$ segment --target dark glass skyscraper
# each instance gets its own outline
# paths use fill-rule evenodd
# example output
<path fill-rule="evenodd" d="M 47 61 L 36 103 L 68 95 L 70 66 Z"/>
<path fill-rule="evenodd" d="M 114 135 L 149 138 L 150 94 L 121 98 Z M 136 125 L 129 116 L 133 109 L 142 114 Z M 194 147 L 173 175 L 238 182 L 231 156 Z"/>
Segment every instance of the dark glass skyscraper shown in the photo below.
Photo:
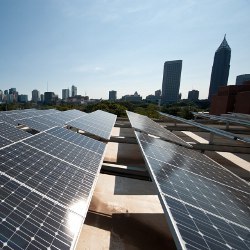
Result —
<path fill-rule="evenodd" d="M 162 84 L 162 95 L 161 104 L 171 103 L 176 102 L 178 101 L 180 84 L 181 76 L 182 64 L 182 60 L 177 60 L 173 61 L 166 61 L 164 65 L 163 79 Z"/>
<path fill-rule="evenodd" d="M 224 38 L 218 49 L 216 50 L 213 63 L 211 75 L 209 92 L 208 99 L 211 100 L 212 95 L 216 94 L 220 86 L 226 86 L 228 82 L 229 70 L 230 68 L 231 50 L 226 40 L 225 36 Z"/>

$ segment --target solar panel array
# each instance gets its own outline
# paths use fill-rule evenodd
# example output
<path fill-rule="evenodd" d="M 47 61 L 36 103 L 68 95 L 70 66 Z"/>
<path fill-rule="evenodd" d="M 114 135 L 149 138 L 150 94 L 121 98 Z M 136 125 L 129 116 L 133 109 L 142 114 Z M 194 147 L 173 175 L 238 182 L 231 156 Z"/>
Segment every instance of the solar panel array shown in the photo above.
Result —
<path fill-rule="evenodd" d="M 14 120 L 19 124 L 25 125 L 27 126 L 38 131 L 43 131 L 56 126 L 62 126 L 69 121 L 76 118 L 85 116 L 87 114 L 85 113 L 80 111 L 72 110 L 73 111 L 69 110 L 70 111 L 60 112 L 56 112 L 52 114 L 48 114 L 26 118 Z"/>
<path fill-rule="evenodd" d="M 91 113 L 86 116 L 78 118 L 66 123 L 66 124 L 70 126 L 94 135 L 107 140 L 110 139 L 112 129 L 115 123 L 116 119 L 117 116 L 100 110 Z"/>
<path fill-rule="evenodd" d="M 2 122 L 0 122 L 0 147 L 2 147 L 12 143 L 20 140 L 31 136 L 32 135 L 15 127 L 9 124 Z"/>
<path fill-rule="evenodd" d="M 22 110 L 4 111 L 0 112 L 0 122 L 3 121 L 10 124 L 14 125 L 18 125 L 18 120 L 41 116 L 45 115 L 50 114 L 60 113 L 61 112 L 53 109 L 45 110 L 28 109 L 24 109 L 26 110 Z"/>
<path fill-rule="evenodd" d="M 235 140 L 239 140 L 245 142 L 250 143 L 250 139 L 234 134 L 230 132 L 225 131 L 214 127 L 210 127 L 193 121 L 184 119 L 180 117 L 175 116 L 160 112 L 158 112 L 162 115 L 178 121 L 194 126 L 200 128 L 204 130 L 212 133 L 215 134 L 231 139 Z"/>
<path fill-rule="evenodd" d="M 135 113 L 134 112 L 126 111 L 132 127 L 137 130 L 140 131 L 156 136 L 157 136 L 165 140 L 173 142 L 177 144 L 182 145 L 189 148 L 192 147 L 192 146 L 168 130 L 164 128 L 146 116 Z"/>
<path fill-rule="evenodd" d="M 72 249 L 75 245 L 81 227 L 85 218 L 89 204 L 101 165 L 104 156 L 105 144 L 61 127 L 48 128 L 46 132 L 42 132 L 35 135 L 22 131 L 9 124 L 1 123 L 0 130 L 0 197 L 1 201 L 0 206 L 0 249 Z M 83 114 L 75 112 L 66 112 L 67 119 L 71 120 Z"/>
<path fill-rule="evenodd" d="M 228 123 L 233 123 L 238 124 L 240 125 L 249 127 L 250 125 L 250 121 L 245 119 L 241 119 L 236 117 L 223 116 L 211 115 L 204 113 L 192 112 L 193 115 L 199 117 L 207 118 L 211 120 L 220 121 L 222 121 Z"/>
<path fill-rule="evenodd" d="M 250 188 L 249 184 L 207 157 L 202 154 L 191 149 L 184 148 L 149 136 L 138 132 L 134 132 L 150 172 L 152 178 L 157 187 L 162 204 L 178 249 L 250 249 Z"/>

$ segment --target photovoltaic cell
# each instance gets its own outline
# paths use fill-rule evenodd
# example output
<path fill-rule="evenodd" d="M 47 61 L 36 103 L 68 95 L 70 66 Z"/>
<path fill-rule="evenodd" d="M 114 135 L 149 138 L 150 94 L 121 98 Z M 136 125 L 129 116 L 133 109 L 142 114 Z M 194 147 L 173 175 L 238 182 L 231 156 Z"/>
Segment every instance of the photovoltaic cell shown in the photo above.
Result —
<path fill-rule="evenodd" d="M 170 147 L 169 143 L 135 132 L 139 144 L 144 156 L 152 178 L 157 186 L 166 216 L 171 226 L 174 237 L 176 241 L 177 247 L 191 249 L 250 249 L 249 232 L 250 234 L 250 211 L 249 213 L 250 201 L 249 184 L 225 169 L 219 165 L 205 164 L 206 157 L 201 154 L 194 157 L 191 153 L 191 149 L 185 149 L 186 153 L 178 154 L 178 148 L 184 149 L 176 145 Z"/>
<path fill-rule="evenodd" d="M 0 152 L 0 167 L 1 171 L 18 181 L 26 185 L 49 198 L 53 199 L 68 208 L 72 207 L 71 210 L 80 214 L 85 211 L 86 202 L 94 181 L 96 172 L 92 174 L 84 170 L 70 164 L 62 161 L 38 150 L 30 147 L 22 143 L 19 143 L 3 149 Z M 74 208 L 74 204 L 78 204 L 81 205 L 82 212 L 78 212 L 78 207 Z"/>
<path fill-rule="evenodd" d="M 4 175 L 0 173 L 0 181 L 1 189 L 0 196 L 1 200 L 0 207 L 0 215 L 1 219 L 0 228 L 0 248 L 3 249 L 55 249 L 69 249 L 73 245 L 83 220 L 83 217 L 60 205 L 55 201 L 48 199 L 44 196 L 35 192 L 21 184 L 20 184 Z"/>
<path fill-rule="evenodd" d="M 103 154 L 105 149 L 105 144 L 86 137 L 63 128 L 55 128 L 50 131 L 52 134 L 42 132 L 33 136 L 27 133 L 31 138 L 14 137 L 11 139 L 22 139 L 19 142 L 0 148 L 0 216 L 1 220 L 0 225 L 0 249 L 73 249 L 75 246 L 79 231 L 86 215 L 87 211 L 103 158 Z M 9 141 L 0 135 L 0 145 L 5 144 Z M 55 111 L 55 115 L 60 121 L 59 117 Z M 61 134 L 64 130 L 66 137 Z M 10 136 L 5 129 L 3 131 Z M 58 135 L 52 135 L 54 133 Z"/>
<path fill-rule="evenodd" d="M 29 127 L 38 131 L 43 131 L 56 126 L 62 126 L 66 123 L 74 118 L 76 118 L 81 117 L 85 115 L 85 113 L 80 111 L 66 112 L 55 111 L 51 110 L 52 111 L 43 112 L 45 111 L 40 111 L 35 115 L 30 117 L 20 116 L 19 114 L 19 119 L 14 120 L 17 124 L 21 124 Z"/>
<path fill-rule="evenodd" d="M 141 140 L 141 145 L 144 149 L 145 154 L 150 158 L 155 159 L 163 164 L 165 163 L 176 168 L 193 173 L 197 175 L 220 183 L 248 193 L 250 193 L 249 185 L 243 181 L 239 178 L 236 178 L 235 174 L 227 170 L 218 164 L 215 164 L 215 162 L 211 162 L 214 164 L 209 164 L 209 160 L 208 162 L 205 161 L 209 158 L 198 152 L 195 158 L 190 157 L 193 150 L 189 149 L 186 149 L 186 154 L 179 154 L 178 149 L 183 147 L 173 144 L 169 145 L 170 143 L 162 141 L 162 143 L 165 143 L 166 145 L 165 149 L 157 146 L 158 140 L 152 137 L 152 142 L 155 141 L 155 144 L 151 143 L 149 147 L 148 142 Z M 140 138 L 145 138 L 148 136 L 139 134 L 138 137 Z M 174 151 L 169 150 L 172 148 Z"/>
<path fill-rule="evenodd" d="M 0 122 L 4 122 L 15 126 L 19 124 L 13 120 L 15 119 L 12 119 L 12 118 L 5 115 L 6 114 L 1 113 L 0 116 Z"/>
<path fill-rule="evenodd" d="M 32 135 L 28 133 L 9 124 L 5 123 L 0 123 L 0 136 L 13 142 L 15 142 L 20 140 L 31 136 Z"/>
<path fill-rule="evenodd" d="M 110 139 L 111 132 L 116 120 L 117 116 L 103 111 L 98 110 L 96 111 L 91 113 L 87 115 L 73 120 L 69 122 L 67 122 L 67 125 L 84 131 L 89 133 L 100 137 L 106 139 Z"/>
<path fill-rule="evenodd" d="M 186 157 L 195 159 L 199 161 L 205 162 L 208 164 L 215 165 L 221 167 L 220 165 L 205 155 L 200 153 L 200 152 L 195 150 L 191 150 L 187 148 L 183 147 L 179 147 L 178 145 L 165 141 L 161 140 L 155 140 L 155 138 L 149 136 L 142 133 L 137 133 L 137 134 L 141 141 L 148 143 L 168 151 L 185 156 Z"/>
<path fill-rule="evenodd" d="M 250 249 L 249 229 L 236 225 L 227 220 L 222 219 L 215 216 L 202 210 L 199 210 L 193 207 L 178 200 L 173 199 L 168 196 L 163 196 L 165 204 L 169 209 L 174 219 L 182 238 L 182 243 L 186 249 L 212 249 L 217 250 L 234 249 L 238 249 L 243 250 Z"/>
<path fill-rule="evenodd" d="M 79 146 L 72 143 L 69 143 L 63 139 L 57 138 L 49 134 L 44 133 L 40 133 L 24 141 L 25 144 L 29 145 L 59 158 L 77 166 L 80 168 L 87 170 L 91 172 L 96 173 L 97 168 L 99 167 L 99 163 L 103 155 L 95 152 Z"/>
<path fill-rule="evenodd" d="M 0 136 L 0 148 L 1 148 L 12 143 L 13 143 L 13 142 Z"/>
<path fill-rule="evenodd" d="M 79 146 L 90 150 L 96 152 L 100 154 L 103 154 L 106 144 L 104 144 L 104 143 L 85 136 L 78 133 L 72 131 L 68 129 L 60 127 L 56 127 L 46 131 L 47 134 L 50 134 L 57 137 L 62 139 Z"/>
<path fill-rule="evenodd" d="M 126 110 L 130 123 L 133 128 L 142 132 L 156 136 L 168 141 L 181 145 L 186 147 L 191 148 L 192 146 L 171 132 L 166 129 L 146 116 L 141 115 L 133 112 L 127 111 Z"/>
<path fill-rule="evenodd" d="M 48 129 L 52 127 L 50 126 L 45 124 L 34 120 L 29 118 L 27 119 L 17 120 L 18 124 L 27 126 L 28 127 L 38 131 L 43 131 Z"/>

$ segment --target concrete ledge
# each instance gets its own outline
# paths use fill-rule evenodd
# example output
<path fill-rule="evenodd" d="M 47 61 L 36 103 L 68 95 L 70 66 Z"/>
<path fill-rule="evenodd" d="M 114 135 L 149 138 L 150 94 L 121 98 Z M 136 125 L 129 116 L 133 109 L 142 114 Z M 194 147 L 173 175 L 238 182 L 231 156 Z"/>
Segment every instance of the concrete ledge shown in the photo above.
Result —
<path fill-rule="evenodd" d="M 237 146 L 229 145 L 224 145 L 210 144 L 206 144 L 201 143 L 197 144 L 192 144 L 193 148 L 193 149 L 203 151 L 218 151 L 222 152 L 239 153 L 250 154 L 250 147 L 245 146 L 247 147 L 236 145 Z"/>

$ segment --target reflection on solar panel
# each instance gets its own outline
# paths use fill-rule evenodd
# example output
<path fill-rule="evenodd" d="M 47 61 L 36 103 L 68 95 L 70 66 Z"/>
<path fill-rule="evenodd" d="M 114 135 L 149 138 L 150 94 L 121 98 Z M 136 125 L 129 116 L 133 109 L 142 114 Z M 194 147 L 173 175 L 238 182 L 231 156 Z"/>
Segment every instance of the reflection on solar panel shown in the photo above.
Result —
<path fill-rule="evenodd" d="M 135 113 L 128 111 L 126 111 L 132 127 L 136 129 L 137 130 L 156 136 L 168 141 L 173 142 L 180 145 L 185 146 L 190 148 L 192 146 L 171 132 L 161 126 L 146 116 L 145 116 Z"/>
<path fill-rule="evenodd" d="M 43 195 L 17 182 L 2 174 L 0 176 L 1 194 L 0 215 L 2 220 L 0 226 L 0 249 L 69 249 L 73 245 L 83 220 L 83 217 L 59 204 L 54 199 L 49 199 Z"/>
<path fill-rule="evenodd" d="M 1 200 L 0 207 L 0 249 L 73 249 L 75 245 L 80 229 L 86 215 L 89 204 L 101 165 L 105 148 L 105 144 L 76 134 L 77 138 L 69 135 L 74 132 L 61 128 L 50 129 L 51 134 L 42 132 L 16 143 L 12 144 L 0 149 L 0 196 Z M 67 133 L 68 138 L 61 135 L 62 129 Z M 56 132 L 58 135 L 51 135 Z M 58 136 L 64 137 L 64 139 L 59 138 Z"/>
<path fill-rule="evenodd" d="M 14 127 L 14 126 L 4 123 L 0 123 L 0 136 L 13 142 L 18 141 L 20 140 L 31 136 L 32 135 L 24 131 Z"/>
<path fill-rule="evenodd" d="M 79 111 L 73 110 L 70 113 L 71 110 L 63 112 L 56 111 L 58 112 L 48 112 L 43 114 L 39 113 L 41 115 L 37 115 L 32 117 L 14 120 L 19 124 L 25 125 L 27 126 L 38 131 L 43 131 L 56 126 L 63 126 L 66 122 L 76 118 L 84 116 L 86 113 Z"/>
<path fill-rule="evenodd" d="M 89 133 L 100 137 L 106 139 L 110 139 L 111 131 L 115 123 L 116 119 L 117 116 L 100 110 L 91 113 L 85 116 L 71 121 L 66 124 Z"/>
<path fill-rule="evenodd" d="M 190 249 L 250 249 L 249 232 L 250 234 L 250 199 L 249 184 L 214 162 L 210 165 L 211 161 L 206 162 L 207 158 L 201 154 L 194 156 L 189 148 L 179 152 L 180 147 L 176 145 L 170 146 L 170 143 L 164 142 L 140 133 L 136 132 L 137 139 L 144 156 L 152 178 L 157 186 L 162 204 L 176 242 L 177 248 Z"/>
<path fill-rule="evenodd" d="M 43 131 L 48 129 L 52 127 L 52 126 L 46 124 L 39 121 L 34 120 L 34 118 L 30 118 L 26 119 L 17 120 L 18 122 L 18 124 L 24 125 L 29 127 L 30 128 L 34 129 L 38 131 Z M 53 125 L 56 126 L 56 124 Z"/>
<path fill-rule="evenodd" d="M 101 154 L 104 150 L 105 146 L 105 144 L 101 142 L 85 136 L 74 132 L 65 128 L 57 127 L 51 129 L 46 131 L 46 133 L 47 133 L 62 139 L 79 146 L 83 147 Z"/>
<path fill-rule="evenodd" d="M 2 172 L 27 186 L 31 189 L 33 189 L 51 199 L 56 201 L 62 205 L 83 216 L 86 211 L 84 209 L 95 178 L 95 173 L 97 173 L 97 169 L 100 165 L 94 166 L 96 170 L 93 174 L 87 172 L 83 165 L 81 168 L 75 165 L 69 164 L 70 160 L 66 162 L 63 161 L 22 143 L 18 143 L 5 148 L 0 151 L 1 167 Z M 81 204 L 81 207 L 70 207 L 76 203 Z M 88 166 L 89 169 L 92 166 Z"/>

